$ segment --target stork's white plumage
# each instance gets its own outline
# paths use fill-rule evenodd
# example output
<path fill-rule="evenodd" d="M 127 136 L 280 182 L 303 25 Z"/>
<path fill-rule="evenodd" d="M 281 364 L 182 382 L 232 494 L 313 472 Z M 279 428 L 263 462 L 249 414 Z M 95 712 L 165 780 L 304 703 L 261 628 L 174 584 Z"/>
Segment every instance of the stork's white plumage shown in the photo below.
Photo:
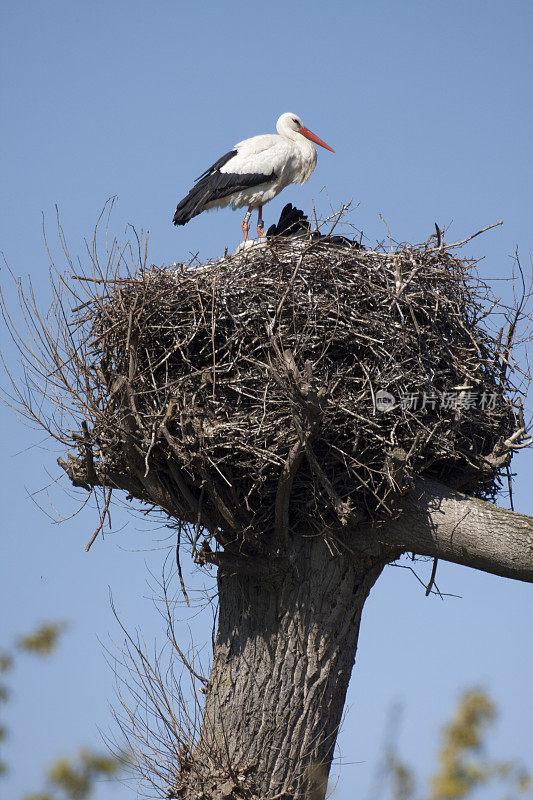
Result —
<path fill-rule="evenodd" d="M 291 183 L 304 183 L 311 175 L 316 165 L 317 155 L 313 142 L 331 151 L 335 151 L 305 127 L 297 115 L 289 112 L 281 115 L 276 124 L 277 134 L 260 135 L 241 141 L 200 176 L 188 194 L 177 206 L 173 221 L 175 225 L 183 225 L 205 210 L 231 205 L 233 209 L 249 206 L 242 224 L 245 241 L 248 237 L 248 222 L 253 208 L 258 208 L 257 236 L 263 236 L 262 207 Z"/>

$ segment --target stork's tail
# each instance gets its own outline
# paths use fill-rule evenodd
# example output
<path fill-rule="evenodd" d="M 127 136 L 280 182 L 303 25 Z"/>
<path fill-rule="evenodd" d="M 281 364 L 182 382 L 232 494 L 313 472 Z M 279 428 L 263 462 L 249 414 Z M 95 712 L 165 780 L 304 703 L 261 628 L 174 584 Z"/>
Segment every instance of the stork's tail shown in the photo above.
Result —
<path fill-rule="evenodd" d="M 178 204 L 173 219 L 174 226 L 184 225 L 204 210 L 204 203 L 205 187 L 196 185 L 191 190 L 186 197 L 181 200 Z"/>

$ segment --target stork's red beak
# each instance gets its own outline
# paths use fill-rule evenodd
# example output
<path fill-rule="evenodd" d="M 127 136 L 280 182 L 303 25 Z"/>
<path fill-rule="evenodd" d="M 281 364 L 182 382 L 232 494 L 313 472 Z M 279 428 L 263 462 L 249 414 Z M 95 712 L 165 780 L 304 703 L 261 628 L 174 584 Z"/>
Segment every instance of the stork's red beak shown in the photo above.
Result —
<path fill-rule="evenodd" d="M 305 127 L 301 127 L 299 131 L 302 135 L 311 141 L 334 153 L 336 152 L 333 149 L 317 136 Z"/>

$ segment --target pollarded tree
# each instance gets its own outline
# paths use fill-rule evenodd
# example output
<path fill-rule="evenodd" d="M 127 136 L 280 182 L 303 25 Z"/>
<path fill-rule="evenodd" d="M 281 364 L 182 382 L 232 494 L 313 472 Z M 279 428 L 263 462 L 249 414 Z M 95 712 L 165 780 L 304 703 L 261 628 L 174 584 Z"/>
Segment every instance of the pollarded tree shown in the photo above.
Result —
<path fill-rule="evenodd" d="M 152 760 L 153 780 L 171 798 L 323 798 L 354 659 L 363 604 L 384 566 L 407 551 L 526 581 L 533 581 L 533 519 L 492 504 L 514 450 L 529 443 L 522 411 L 524 377 L 513 359 L 512 348 L 524 310 L 525 296 L 516 310 L 497 309 L 508 317 L 509 329 L 491 332 L 490 291 L 476 276 L 473 263 L 459 259 L 437 234 L 423 246 L 402 246 L 392 252 L 367 251 L 343 237 L 271 236 L 267 244 L 203 265 L 148 266 L 144 246 L 126 251 L 113 242 L 100 266 L 96 243 L 91 252 L 91 273 L 82 277 L 76 268 L 55 282 L 55 315 L 42 318 L 31 293 L 20 293 L 34 337 L 17 339 L 26 358 L 29 392 L 19 391 L 18 402 L 70 452 L 58 461 L 76 487 L 104 493 L 104 510 L 94 537 L 103 527 L 112 492 L 119 490 L 164 515 L 177 528 L 178 548 L 188 545 L 198 563 L 218 566 L 219 616 L 211 673 L 203 679 L 205 699 L 201 724 L 188 731 L 165 725 L 169 753 L 164 763 Z M 43 417 L 43 395 L 54 402 L 53 414 Z M 129 251 L 129 270 L 120 271 Z"/>

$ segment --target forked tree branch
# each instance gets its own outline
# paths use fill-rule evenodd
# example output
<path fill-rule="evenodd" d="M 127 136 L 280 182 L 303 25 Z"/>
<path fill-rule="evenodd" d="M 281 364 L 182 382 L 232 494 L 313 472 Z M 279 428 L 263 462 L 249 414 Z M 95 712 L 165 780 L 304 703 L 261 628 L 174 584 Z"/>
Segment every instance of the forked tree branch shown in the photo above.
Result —
<path fill-rule="evenodd" d="M 501 576 L 533 583 L 533 517 L 498 507 L 489 502 L 466 496 L 435 481 L 419 480 L 414 491 L 403 500 L 403 511 L 400 516 L 378 529 L 380 538 L 387 543 L 415 553 L 445 560 Z"/>

